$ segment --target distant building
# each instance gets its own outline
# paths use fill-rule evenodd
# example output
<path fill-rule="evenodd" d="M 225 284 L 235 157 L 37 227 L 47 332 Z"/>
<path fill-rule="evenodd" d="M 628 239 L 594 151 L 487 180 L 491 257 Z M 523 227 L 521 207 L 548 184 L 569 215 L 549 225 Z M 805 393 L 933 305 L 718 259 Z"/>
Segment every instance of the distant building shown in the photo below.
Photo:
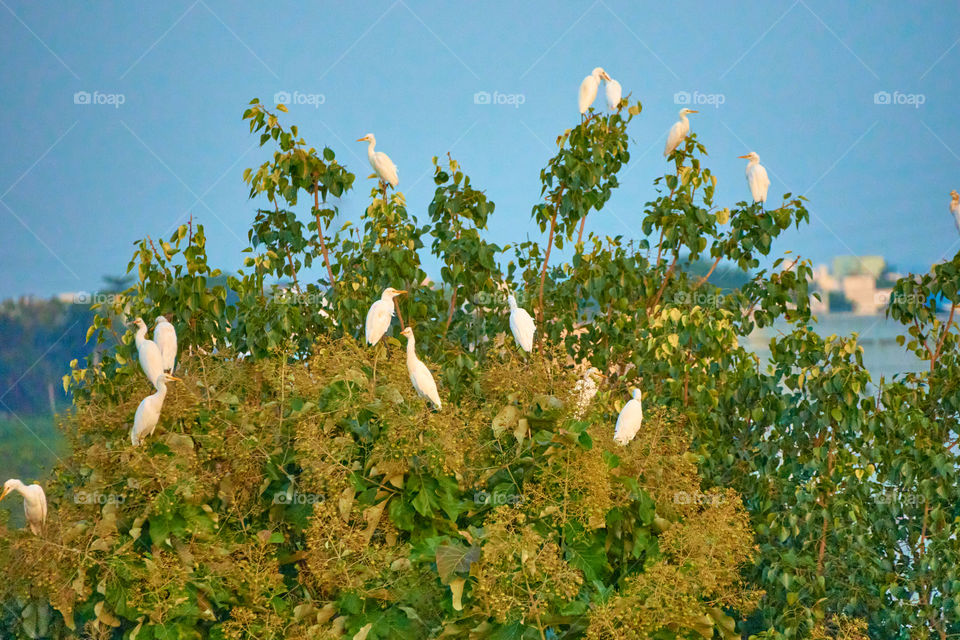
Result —
<path fill-rule="evenodd" d="M 889 302 L 893 283 L 899 274 L 886 272 L 887 265 L 883 256 L 836 256 L 832 262 L 832 271 L 822 264 L 813 269 L 811 280 L 814 291 L 820 294 L 821 300 L 811 299 L 811 307 L 814 313 L 851 312 L 860 315 L 877 315 L 884 312 Z"/>

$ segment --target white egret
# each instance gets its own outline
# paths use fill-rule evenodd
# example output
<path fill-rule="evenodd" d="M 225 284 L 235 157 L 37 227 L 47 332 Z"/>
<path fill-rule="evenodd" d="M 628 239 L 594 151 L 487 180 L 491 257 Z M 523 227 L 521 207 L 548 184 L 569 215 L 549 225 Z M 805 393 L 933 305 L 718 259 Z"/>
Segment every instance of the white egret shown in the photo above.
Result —
<path fill-rule="evenodd" d="M 521 348 L 529 353 L 532 349 L 536 327 L 533 319 L 527 311 L 518 307 L 516 300 L 513 294 L 508 294 L 508 302 L 510 309 L 509 324 L 516 341 Z"/>
<path fill-rule="evenodd" d="M 754 202 L 765 203 L 770 182 L 765 168 L 759 162 L 759 155 L 755 152 L 750 152 L 749 154 L 737 157 L 749 160 L 745 173 Z"/>
<path fill-rule="evenodd" d="M 679 117 L 679 121 L 674 124 L 669 131 L 664 151 L 664 157 L 668 157 L 679 145 L 686 137 L 690 130 L 690 125 L 687 116 L 690 113 L 698 113 L 698 111 L 687 108 L 682 108 L 678 113 Z"/>
<path fill-rule="evenodd" d="M 26 485 L 18 479 L 8 479 L 4 484 L 3 492 L 0 496 L 0 501 L 12 491 L 17 491 L 23 496 L 25 516 L 31 530 L 36 535 L 41 535 L 47 513 L 47 503 L 44 491 L 39 484 Z"/>
<path fill-rule="evenodd" d="M 642 399 L 640 389 L 634 388 L 632 392 L 632 399 L 625 404 L 618 417 L 615 429 L 614 440 L 617 444 L 624 446 L 628 444 L 636 435 L 642 426 L 643 416 Z"/>
<path fill-rule="evenodd" d="M 162 314 L 156 318 L 156 322 L 153 332 L 153 339 L 161 351 L 164 371 L 172 372 L 175 367 L 175 363 L 177 355 L 177 337 L 175 328 Z"/>
<path fill-rule="evenodd" d="M 622 88 L 619 82 L 608 76 L 605 85 L 605 91 L 608 108 L 612 111 L 618 111 L 622 97 Z"/>
<path fill-rule="evenodd" d="M 142 318 L 138 317 L 134 322 L 137 329 L 135 336 L 135 343 L 138 351 L 139 361 L 143 371 L 151 383 L 155 383 L 158 377 L 163 371 L 163 357 L 159 347 L 155 342 L 146 338 L 147 327 Z"/>
<path fill-rule="evenodd" d="M 610 78 L 601 67 L 597 67 L 589 75 L 585 77 L 580 86 L 579 93 L 579 108 L 581 115 L 585 114 L 595 100 L 601 80 L 610 80 Z"/>
<path fill-rule="evenodd" d="M 394 312 L 394 298 L 407 292 L 403 290 L 398 290 L 392 287 L 388 287 L 383 292 L 380 299 L 374 302 L 371 306 L 366 317 L 365 330 L 366 341 L 371 345 L 377 344 L 389 328 Z"/>
<path fill-rule="evenodd" d="M 132 445 L 137 447 L 142 443 L 144 438 L 152 434 L 158 422 L 167 391 L 166 381 L 179 381 L 180 379 L 166 373 L 162 373 L 155 382 L 156 392 L 144 398 L 138 406 L 134 418 L 134 422 L 130 434 Z"/>
<path fill-rule="evenodd" d="M 584 415 L 592 400 L 599 390 L 598 380 L 604 377 L 600 370 L 595 367 L 589 367 L 578 382 L 574 385 L 574 391 L 576 395 L 576 406 L 574 412 L 574 418 L 579 419 Z"/>
<path fill-rule="evenodd" d="M 951 195 L 950 211 L 953 215 L 957 229 L 960 231 L 960 195 L 956 190 L 952 190 L 950 195 Z"/>
<path fill-rule="evenodd" d="M 399 180 L 397 167 L 389 157 L 384 153 L 375 151 L 376 139 L 371 132 L 356 141 L 368 141 L 368 147 L 367 153 L 369 162 L 383 185 L 384 193 L 385 193 L 387 183 L 396 190 Z"/>
<path fill-rule="evenodd" d="M 412 385 L 420 396 L 430 400 L 438 410 L 441 409 L 441 402 L 436 383 L 429 369 L 417 356 L 415 350 L 415 340 L 412 328 L 408 326 L 400 333 L 407 338 L 407 366 Z"/>

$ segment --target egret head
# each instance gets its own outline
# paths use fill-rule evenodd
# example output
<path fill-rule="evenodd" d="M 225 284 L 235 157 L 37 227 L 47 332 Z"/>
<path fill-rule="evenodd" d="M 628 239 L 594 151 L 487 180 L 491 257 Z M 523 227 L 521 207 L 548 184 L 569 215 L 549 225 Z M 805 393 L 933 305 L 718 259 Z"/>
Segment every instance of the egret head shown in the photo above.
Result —
<path fill-rule="evenodd" d="M 960 201 L 960 194 L 956 190 L 952 190 L 950 194 L 951 196 L 952 201 L 956 202 Z"/>
<path fill-rule="evenodd" d="M 511 309 L 517 308 L 517 303 L 515 297 L 512 293 L 509 293 L 507 297 L 508 304 Z"/>
<path fill-rule="evenodd" d="M 147 327 L 144 321 L 141 317 L 137 317 L 134 321 L 134 325 L 139 329 L 147 330 L 146 329 Z"/>
<path fill-rule="evenodd" d="M 584 377 L 587 378 L 592 378 L 599 379 L 605 377 L 599 369 L 595 367 L 591 367 L 586 370 Z"/>
<path fill-rule="evenodd" d="M 155 386 L 158 390 L 166 388 L 166 382 L 181 381 L 181 379 L 172 375 L 168 373 L 163 373 L 157 377 L 156 381 Z"/>
<path fill-rule="evenodd" d="M 698 113 L 698 110 L 695 110 L 687 108 L 682 108 L 679 112 L 679 116 L 682 118 L 691 113 Z"/>
<path fill-rule="evenodd" d="M 413 340 L 414 338 L 414 334 L 412 328 L 413 327 L 408 326 L 402 330 L 401 334 L 409 340 Z"/>
<path fill-rule="evenodd" d="M 159 324 L 165 322 L 169 322 L 168 318 L 164 315 L 162 314 L 157 316 L 155 320 L 155 324 Z"/>
<path fill-rule="evenodd" d="M 755 152 L 752 151 L 745 155 L 739 156 L 737 158 L 748 159 L 752 163 L 759 162 L 759 155 Z"/>
<path fill-rule="evenodd" d="M 602 67 L 596 67 L 591 74 L 594 78 L 598 79 L 603 79 L 608 81 L 612 78 L 606 73 Z"/>
<path fill-rule="evenodd" d="M 370 133 L 369 133 L 362 137 L 357 140 L 358 141 L 364 141 L 374 143 L 376 142 L 374 134 Z"/>
<path fill-rule="evenodd" d="M 642 396 L 641 391 L 639 388 L 634 387 L 631 391 L 632 398 L 635 400 L 640 401 L 642 400 Z"/>
<path fill-rule="evenodd" d="M 0 493 L 0 500 L 1 500 L 12 491 L 20 489 L 24 486 L 22 482 L 18 479 L 8 479 L 4 484 L 2 493 Z"/>
<path fill-rule="evenodd" d="M 381 298 L 383 300 L 392 300 L 396 297 L 403 294 L 408 292 L 405 290 L 398 290 L 392 287 L 387 287 L 383 292 Z"/>

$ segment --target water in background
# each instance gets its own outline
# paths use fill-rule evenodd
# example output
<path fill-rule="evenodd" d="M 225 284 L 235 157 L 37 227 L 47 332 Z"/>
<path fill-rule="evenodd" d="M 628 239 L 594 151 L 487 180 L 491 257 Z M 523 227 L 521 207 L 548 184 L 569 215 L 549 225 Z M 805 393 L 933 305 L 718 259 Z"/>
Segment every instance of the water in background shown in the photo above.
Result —
<path fill-rule="evenodd" d="M 896 343 L 896 337 L 901 334 L 906 335 L 908 329 L 896 321 L 883 315 L 871 316 L 858 315 L 850 313 L 823 314 L 813 326 L 818 333 L 824 336 L 835 334 L 839 336 L 848 336 L 854 332 L 858 334 L 858 342 L 864 348 L 863 364 L 869 371 L 875 385 L 882 375 L 888 381 L 893 375 L 924 370 L 930 366 Z M 772 338 L 790 330 L 788 323 L 779 320 L 773 326 L 755 330 L 749 337 L 745 347 L 759 356 L 761 360 L 761 365 L 766 365 L 770 356 L 769 343 Z"/>

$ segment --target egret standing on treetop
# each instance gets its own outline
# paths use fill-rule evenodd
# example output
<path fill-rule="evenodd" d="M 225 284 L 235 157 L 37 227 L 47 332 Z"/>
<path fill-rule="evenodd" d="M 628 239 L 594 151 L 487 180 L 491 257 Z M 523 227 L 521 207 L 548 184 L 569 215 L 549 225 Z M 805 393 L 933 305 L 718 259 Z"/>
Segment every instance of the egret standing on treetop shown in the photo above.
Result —
<path fill-rule="evenodd" d="M 687 108 L 682 108 L 679 112 L 679 121 L 674 124 L 669 131 L 667 140 L 664 151 L 664 157 L 668 157 L 679 145 L 687 136 L 690 130 L 689 122 L 687 118 L 687 114 L 692 113 L 698 113 L 698 111 Z"/>
<path fill-rule="evenodd" d="M 4 484 L 3 492 L 0 496 L 0 501 L 12 491 L 17 491 L 23 496 L 26 519 L 32 532 L 36 535 L 40 535 L 44 526 L 47 513 L 47 503 L 44 491 L 39 484 L 25 485 L 18 479 L 9 479 Z"/>
<path fill-rule="evenodd" d="M 622 97 L 622 88 L 619 82 L 608 76 L 605 85 L 605 91 L 608 108 L 612 111 L 616 111 L 619 109 Z"/>
<path fill-rule="evenodd" d="M 436 383 L 429 369 L 417 356 L 415 350 L 415 340 L 412 328 L 408 326 L 401 333 L 407 340 L 407 366 L 412 385 L 420 396 L 430 400 L 438 410 L 441 409 L 441 402 Z"/>
<path fill-rule="evenodd" d="M 951 195 L 950 211 L 953 215 L 957 229 L 960 231 L 960 195 L 956 190 L 952 190 L 950 195 Z"/>
<path fill-rule="evenodd" d="M 601 80 L 611 80 L 602 67 L 597 67 L 589 75 L 585 77 L 580 86 L 579 93 L 579 108 L 581 115 L 585 114 L 595 100 Z"/>
<path fill-rule="evenodd" d="M 146 339 L 147 327 L 142 318 L 138 317 L 134 322 L 137 328 L 135 336 L 135 343 L 138 351 L 139 361 L 142 369 L 150 382 L 155 384 L 158 377 L 163 371 L 163 356 L 157 344 L 151 340 Z"/>
<path fill-rule="evenodd" d="M 166 381 L 179 381 L 180 379 L 166 373 L 162 373 L 155 382 L 156 392 L 144 398 L 138 406 L 134 417 L 134 421 L 130 435 L 133 446 L 139 446 L 144 438 L 152 434 L 158 422 L 167 391 Z"/>
<path fill-rule="evenodd" d="M 407 292 L 403 290 L 398 290 L 392 287 L 388 287 L 383 292 L 380 299 L 374 302 L 371 306 L 366 317 L 365 330 L 366 341 L 371 345 L 377 344 L 389 328 L 394 312 L 394 298 Z"/>
<path fill-rule="evenodd" d="M 617 444 L 624 446 L 628 444 L 636 435 L 642 426 L 643 417 L 642 398 L 640 389 L 634 388 L 632 392 L 632 399 L 625 404 L 618 417 L 615 429 L 614 440 Z"/>
<path fill-rule="evenodd" d="M 177 353 L 177 337 L 175 328 L 162 314 L 156 318 L 153 334 L 153 340 L 157 345 L 161 352 L 164 371 L 172 372 L 174 370 Z"/>
<path fill-rule="evenodd" d="M 750 152 L 749 154 L 737 157 L 749 160 L 745 173 L 754 202 L 765 203 L 770 182 L 765 168 L 759 164 L 759 155 L 755 152 Z"/>
<path fill-rule="evenodd" d="M 367 153 L 369 162 L 383 185 L 384 197 L 386 192 L 386 184 L 388 184 L 396 190 L 399 180 L 397 167 L 389 157 L 384 153 L 375 151 L 376 139 L 371 132 L 356 141 L 368 141 L 368 147 Z"/>
<path fill-rule="evenodd" d="M 528 352 L 532 351 L 535 331 L 536 327 L 532 318 L 526 310 L 518 307 L 516 300 L 512 293 L 508 295 L 508 303 L 510 308 L 509 323 L 512 332 L 518 345 L 524 350 Z"/>

